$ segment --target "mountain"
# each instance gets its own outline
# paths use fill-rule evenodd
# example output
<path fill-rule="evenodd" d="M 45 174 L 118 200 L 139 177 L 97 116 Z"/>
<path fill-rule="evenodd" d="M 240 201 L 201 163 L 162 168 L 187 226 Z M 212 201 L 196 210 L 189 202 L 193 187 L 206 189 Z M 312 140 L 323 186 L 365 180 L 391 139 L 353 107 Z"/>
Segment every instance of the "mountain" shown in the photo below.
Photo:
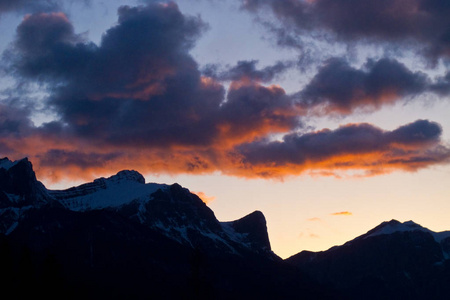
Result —
<path fill-rule="evenodd" d="M 99 178 L 90 183 L 64 190 L 47 190 L 41 183 L 37 181 L 31 163 L 26 159 L 19 161 L 13 162 L 5 158 L 0 161 L 1 205 L 0 214 L 2 218 L 0 233 L 11 234 L 19 224 L 19 220 L 27 215 L 28 211 L 47 204 L 57 205 L 74 212 L 86 212 L 98 210 L 107 210 L 128 219 L 144 225 L 182 244 L 193 248 L 212 252 L 216 251 L 240 254 L 247 252 L 255 252 L 275 259 L 279 259 L 271 250 L 265 219 L 262 213 L 255 212 L 244 218 L 233 222 L 220 223 L 215 217 L 213 212 L 204 204 L 200 198 L 177 184 L 170 185 L 151 183 L 146 184 L 143 176 L 135 171 L 122 171 L 108 178 Z"/>
<path fill-rule="evenodd" d="M 260 299 L 291 298 L 300 293 L 306 297 L 325 298 L 329 291 L 316 284 L 296 268 L 284 263 L 271 249 L 264 215 L 258 210 L 236 221 L 219 222 L 212 211 L 199 197 L 177 184 L 170 185 L 151 183 L 145 183 L 144 177 L 136 171 L 122 171 L 108 178 L 100 178 L 89 183 L 63 190 L 49 190 L 37 180 L 31 164 L 27 159 L 13 162 L 6 158 L 0 160 L 0 264 L 2 272 L 3 293 L 13 292 L 20 297 L 27 297 L 27 291 L 33 290 L 35 294 L 51 298 L 171 299 Z"/>
<path fill-rule="evenodd" d="M 341 246 L 336 246 L 326 251 L 318 252 L 303 251 L 285 260 L 288 263 L 297 267 L 322 284 L 333 288 L 339 291 L 349 299 L 447 299 L 450 294 L 450 231 L 442 232 L 434 232 L 411 221 L 402 223 L 396 220 L 382 223 L 373 229 Z"/>
<path fill-rule="evenodd" d="M 227 222 L 219 222 L 213 212 L 199 197 L 177 184 L 146 183 L 144 177 L 136 171 L 124 170 L 112 176 L 63 190 L 50 190 L 38 181 L 28 158 L 16 161 L 0 159 L 0 291 L 5 295 L 13 294 L 19 298 L 29 297 L 29 293 L 49 299 L 245 299 L 447 299 L 450 294 L 450 232 L 434 232 L 411 221 L 402 223 L 395 220 L 382 223 L 366 233 L 342 245 L 319 252 L 302 251 L 284 261 L 272 252 L 263 212 L 255 211 L 238 220 Z"/>
<path fill-rule="evenodd" d="M 48 202 L 49 200 L 45 187 L 39 182 L 37 180 L 31 164 L 27 158 L 13 162 L 6 158 L 0 159 L 0 208 L 14 207 L 19 208 L 29 205 L 39 205 Z"/>

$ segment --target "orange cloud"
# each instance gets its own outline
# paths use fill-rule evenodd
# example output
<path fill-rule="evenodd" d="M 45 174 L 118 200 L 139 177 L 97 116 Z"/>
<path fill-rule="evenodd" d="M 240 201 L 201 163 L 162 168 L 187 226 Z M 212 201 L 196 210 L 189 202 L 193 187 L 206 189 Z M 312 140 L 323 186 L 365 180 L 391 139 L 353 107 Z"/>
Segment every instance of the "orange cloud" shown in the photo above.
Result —
<path fill-rule="evenodd" d="M 108 176 L 124 169 L 133 169 L 145 174 L 210 174 L 217 172 L 226 175 L 248 178 L 261 178 L 276 179 L 303 174 L 311 174 L 315 176 L 331 176 L 346 177 L 375 176 L 399 170 L 406 171 L 414 171 L 434 165 L 447 163 L 450 158 L 450 149 L 440 143 L 438 127 L 430 122 L 416 122 L 388 132 L 365 125 L 351 124 L 334 131 L 324 130 L 286 138 L 282 141 L 269 144 L 257 144 L 247 152 L 234 143 L 213 143 L 208 147 L 200 145 L 186 145 L 182 147 L 159 147 L 147 145 L 108 144 L 105 140 L 89 141 L 70 135 L 45 133 L 34 128 L 24 135 L 0 137 L 0 152 L 11 159 L 20 159 L 27 156 L 33 164 L 39 180 L 49 183 L 56 183 L 63 180 L 92 180 L 100 176 Z"/>
<path fill-rule="evenodd" d="M 216 199 L 214 196 L 208 196 L 203 192 L 198 192 L 192 191 L 192 193 L 197 195 L 205 204 L 209 204 L 210 203 Z"/>
<path fill-rule="evenodd" d="M 316 222 L 317 221 L 321 221 L 321 219 L 317 217 L 315 217 L 307 219 L 307 221 Z"/>
<path fill-rule="evenodd" d="M 346 211 L 341 211 L 343 212 L 339 212 L 331 213 L 332 216 L 352 216 L 353 214 L 352 212 Z"/>

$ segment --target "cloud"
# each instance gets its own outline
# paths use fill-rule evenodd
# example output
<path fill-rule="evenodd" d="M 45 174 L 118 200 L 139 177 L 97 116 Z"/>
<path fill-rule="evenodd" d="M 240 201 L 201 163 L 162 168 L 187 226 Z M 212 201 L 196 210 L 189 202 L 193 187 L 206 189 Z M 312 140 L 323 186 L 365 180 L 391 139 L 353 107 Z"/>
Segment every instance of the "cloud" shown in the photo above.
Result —
<path fill-rule="evenodd" d="M 426 75 L 420 72 L 414 73 L 407 69 L 404 65 L 393 59 L 384 58 L 377 61 L 369 60 L 362 69 L 356 69 L 350 66 L 345 60 L 338 58 L 332 58 L 325 63 L 311 81 L 298 95 L 300 105 L 308 108 L 320 106 L 321 107 L 325 106 L 325 111 L 337 111 L 341 113 L 349 113 L 356 108 L 364 107 L 371 108 L 378 108 L 384 104 L 392 103 L 407 96 L 412 96 L 420 94 L 426 91 L 428 87 L 428 79 Z"/>
<path fill-rule="evenodd" d="M 330 214 L 333 216 L 351 216 L 354 214 L 351 212 L 347 211 L 343 211 L 341 212 L 337 212 Z"/>
<path fill-rule="evenodd" d="M 429 90 L 441 96 L 446 96 L 450 95 L 450 71 L 448 71 L 444 76 L 440 77 L 432 84 L 431 84 Z"/>
<path fill-rule="evenodd" d="M 285 136 L 282 141 L 257 141 L 239 146 L 238 151 L 242 158 L 244 166 L 248 171 L 263 177 L 282 176 L 288 174 L 299 174 L 308 170 L 363 170 L 367 175 L 384 173 L 396 169 L 402 169 L 412 171 L 435 164 L 448 162 L 450 155 L 450 150 L 440 144 L 441 127 L 436 123 L 425 120 L 418 121 L 402 126 L 392 131 L 384 131 L 370 124 L 349 124 L 334 130 L 327 129 L 315 132 L 303 134 L 292 133 Z"/>
<path fill-rule="evenodd" d="M 19 118 L 20 113 L 12 113 L 12 108 L 3 107 L 6 112 L 1 123 L 3 132 L 15 132 L 15 139 L 5 138 L 2 142 L 3 149 L 9 149 L 13 156 L 26 155 L 35 157 L 44 170 L 52 167 L 73 166 L 73 175 L 83 168 L 89 176 L 102 167 L 98 160 L 104 160 L 109 167 L 122 166 L 117 161 L 120 157 L 127 162 L 125 153 L 132 153 L 139 162 L 145 147 L 154 149 L 154 156 L 167 153 L 166 147 L 200 146 L 212 144 L 220 129 L 216 121 L 225 124 L 230 120 L 219 115 L 219 107 L 224 98 L 224 88 L 214 81 L 202 77 L 189 51 L 207 26 L 199 17 L 183 16 L 174 3 L 134 7 L 123 6 L 118 10 L 119 22 L 104 34 L 100 45 L 86 41 L 76 33 L 67 16 L 62 13 L 38 13 L 26 16 L 17 29 L 17 36 L 8 53 L 3 55 L 8 57 L 6 69 L 20 82 L 36 82 L 47 88 L 48 97 L 42 110 L 55 113 L 57 117 L 56 121 L 34 128 L 30 121 L 30 111 Z M 199 160 L 191 162 L 186 158 L 186 168 L 195 169 Z M 49 171 L 56 179 L 61 175 Z M 32 103 L 28 103 L 30 110 L 34 109 Z"/>
<path fill-rule="evenodd" d="M 252 80 L 265 83 L 270 82 L 278 76 L 295 65 L 291 62 L 286 62 L 278 61 L 273 65 L 267 66 L 261 69 L 257 68 L 258 60 L 252 60 L 248 61 L 239 61 L 236 65 L 222 71 L 219 65 L 208 65 L 204 68 L 203 73 L 208 76 L 222 81 L 229 81 Z"/>
<path fill-rule="evenodd" d="M 209 204 L 210 203 L 216 199 L 216 197 L 212 196 L 208 196 L 203 192 L 197 192 L 193 191 L 192 193 L 196 194 L 205 204 Z"/>
<path fill-rule="evenodd" d="M 61 13 L 41 13 L 26 17 L 18 28 L 9 66 L 17 78 L 38 81 L 47 85 L 52 95 L 46 105 L 60 116 L 62 129 L 76 138 L 99 141 L 116 146 L 126 144 L 131 146 L 172 147 L 209 146 L 218 142 L 228 143 L 250 138 L 257 135 L 288 130 L 297 124 L 297 116 L 292 114 L 291 103 L 282 88 L 275 86 L 266 87 L 256 82 L 233 80 L 225 102 L 225 88 L 213 78 L 202 76 L 196 63 L 189 53 L 197 39 L 207 26 L 200 18 L 183 16 L 174 3 L 132 7 L 120 7 L 118 24 L 105 33 L 99 46 L 83 40 L 77 35 L 66 16 Z"/>
<path fill-rule="evenodd" d="M 450 6 L 446 0 L 390 0 L 375 1 L 369 0 L 316 0 L 312 1 L 296 0 L 283 1 L 275 0 L 242 0 L 243 8 L 255 13 L 268 8 L 285 26 L 286 30 L 294 27 L 296 34 L 327 33 L 332 35 L 337 39 L 345 42 L 360 41 L 413 46 L 418 48 L 425 47 L 426 56 L 435 59 L 439 57 L 450 57 L 450 20 L 448 16 L 450 12 Z"/>
<path fill-rule="evenodd" d="M 73 72 L 79 71 L 78 66 L 82 65 L 87 57 L 82 55 L 82 51 L 77 51 L 76 43 L 82 39 L 74 33 L 74 29 L 65 14 L 58 12 L 51 13 L 42 13 L 25 16 L 24 21 L 17 27 L 17 37 L 8 57 L 11 59 L 9 68 L 12 73 L 18 76 L 23 76 L 36 79 L 42 81 L 50 79 L 56 80 L 63 79 Z"/>
<path fill-rule="evenodd" d="M 315 222 L 320 221 L 321 221 L 321 219 L 317 217 L 315 217 L 307 219 L 307 221 Z"/>
<path fill-rule="evenodd" d="M 118 11 L 118 22 L 105 32 L 99 44 L 95 44 L 78 34 L 66 15 L 59 12 L 36 13 L 26 16 L 18 27 L 16 38 L 6 53 L 7 70 L 21 85 L 36 84 L 43 88 L 46 95 L 42 101 L 33 102 L 33 98 L 25 93 L 0 101 L 0 151 L 12 159 L 29 156 L 40 176 L 53 180 L 70 177 L 87 179 L 130 168 L 146 173 L 176 173 L 203 174 L 217 172 L 233 176 L 275 178 L 309 172 L 332 174 L 342 170 L 361 170 L 369 175 L 398 170 L 412 171 L 448 161 L 449 150 L 440 140 L 442 130 L 438 124 L 423 119 L 391 131 L 385 131 L 370 124 L 348 124 L 337 129 L 308 132 L 303 128 L 302 117 L 317 107 L 326 106 L 332 111 L 347 113 L 358 107 L 378 107 L 400 97 L 413 95 L 429 88 L 426 78 L 420 73 L 413 73 L 395 60 L 368 61 L 362 69 L 356 69 L 335 58 L 322 67 L 304 91 L 294 96 L 288 95 L 280 85 L 267 84 L 291 66 L 285 61 L 258 69 L 256 61 L 243 61 L 219 71 L 202 72 L 190 53 L 197 40 L 208 27 L 201 18 L 184 15 L 172 1 L 165 4 L 155 3 L 136 7 L 122 6 Z M 55 114 L 54 120 L 37 126 L 31 121 L 35 112 Z M 227 91 L 222 81 L 229 83 Z M 284 138 L 275 142 L 274 136 Z M 363 93 L 363 98 L 353 95 Z M 18 97 L 28 101 L 17 101 Z"/>
<path fill-rule="evenodd" d="M 31 131 L 33 126 L 29 118 L 30 111 L 25 108 L 17 107 L 11 104 L 0 103 L 0 138 L 4 139 L 13 138 L 17 138 L 28 135 Z"/>

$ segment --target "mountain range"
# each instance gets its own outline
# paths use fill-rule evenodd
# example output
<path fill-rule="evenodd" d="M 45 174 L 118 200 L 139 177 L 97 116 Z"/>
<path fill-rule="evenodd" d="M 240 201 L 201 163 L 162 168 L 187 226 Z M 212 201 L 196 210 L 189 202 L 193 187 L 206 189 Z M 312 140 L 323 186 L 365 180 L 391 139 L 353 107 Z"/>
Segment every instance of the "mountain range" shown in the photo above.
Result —
<path fill-rule="evenodd" d="M 165 299 L 447 299 L 450 294 L 450 232 L 433 232 L 411 221 L 402 223 L 395 220 L 383 223 L 366 233 L 342 245 L 320 252 L 303 251 L 283 261 L 272 251 L 263 213 L 256 211 L 236 221 L 219 222 L 213 212 L 199 197 L 177 184 L 170 185 L 147 183 L 142 175 L 135 171 L 122 171 L 108 178 L 100 178 L 89 183 L 63 190 L 50 190 L 37 180 L 31 162 L 26 158 L 15 162 L 3 157 L 0 161 L 0 262 L 2 293 L 25 297 L 31 294 L 50 298 Z"/>

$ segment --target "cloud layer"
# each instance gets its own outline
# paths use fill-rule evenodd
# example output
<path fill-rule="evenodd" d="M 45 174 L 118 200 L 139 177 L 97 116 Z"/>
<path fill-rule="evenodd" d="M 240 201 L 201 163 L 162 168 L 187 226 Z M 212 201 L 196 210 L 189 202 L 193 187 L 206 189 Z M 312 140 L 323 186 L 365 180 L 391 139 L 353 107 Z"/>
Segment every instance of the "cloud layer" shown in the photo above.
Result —
<path fill-rule="evenodd" d="M 324 63 L 306 87 L 293 95 L 288 95 L 282 87 L 273 83 L 281 73 L 296 66 L 291 62 L 280 62 L 259 69 L 256 61 L 241 61 L 232 67 L 208 66 L 202 69 L 189 53 L 208 26 L 201 18 L 184 15 L 174 2 L 134 7 L 123 6 L 118 10 L 118 23 L 105 32 L 100 43 L 94 44 L 78 33 L 65 14 L 58 12 L 37 13 L 26 16 L 18 27 L 15 41 L 3 55 L 3 67 L 22 85 L 38 84 L 46 90 L 44 100 L 36 101 L 24 92 L 21 96 L 28 101 L 17 101 L 16 96 L 6 97 L 0 104 L 0 152 L 11 157 L 30 156 L 43 176 L 57 180 L 63 177 L 89 177 L 125 168 L 134 168 L 143 172 L 198 173 L 220 172 L 236 176 L 273 178 L 318 171 L 327 174 L 350 170 L 359 170 L 368 175 L 400 170 L 414 171 L 432 165 L 448 162 L 450 151 L 440 140 L 442 130 L 439 124 L 426 120 L 418 120 L 389 132 L 369 124 L 348 124 L 333 130 L 326 129 L 303 134 L 303 116 L 314 115 L 319 108 L 326 114 L 348 114 L 359 108 L 376 109 L 404 98 L 427 92 L 448 94 L 448 76 L 432 81 L 424 74 L 412 71 L 394 59 L 369 60 L 360 68 L 355 68 L 343 59 L 333 58 Z M 55 114 L 55 120 L 36 126 L 31 120 L 36 111 Z M 247 1 L 248 8 L 256 9 L 265 3 L 282 10 L 289 2 Z M 298 9 L 310 5 L 300 1 Z"/>
<path fill-rule="evenodd" d="M 255 173 L 268 177 L 281 176 L 291 173 L 301 173 L 308 169 L 327 172 L 335 170 L 363 170 L 367 176 L 383 173 L 398 168 L 412 171 L 430 165 L 448 160 L 450 156 L 447 148 L 439 145 L 439 138 L 442 130 L 438 124 L 424 120 L 419 120 L 390 131 L 384 131 L 369 124 L 350 124 L 342 126 L 335 130 L 325 130 L 304 134 L 287 134 L 282 141 L 259 141 L 239 146 L 239 151 L 244 158 L 244 164 Z"/>

